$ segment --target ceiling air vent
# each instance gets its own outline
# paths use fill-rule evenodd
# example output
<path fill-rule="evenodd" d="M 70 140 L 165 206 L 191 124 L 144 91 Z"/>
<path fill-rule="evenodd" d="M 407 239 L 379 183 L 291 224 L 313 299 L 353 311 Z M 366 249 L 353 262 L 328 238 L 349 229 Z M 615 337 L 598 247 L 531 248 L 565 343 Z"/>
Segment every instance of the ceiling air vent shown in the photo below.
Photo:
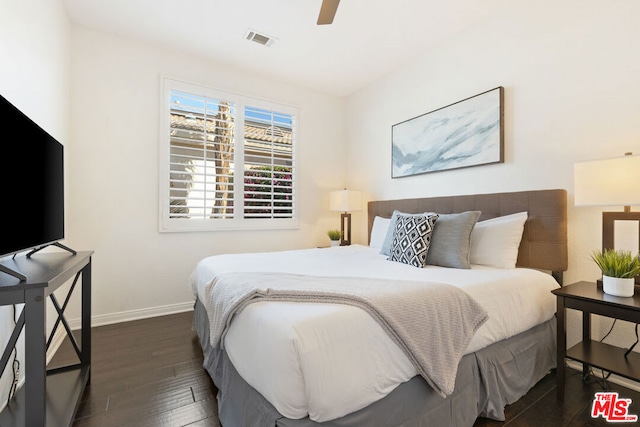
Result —
<path fill-rule="evenodd" d="M 271 37 L 264 34 L 259 33 L 254 30 L 248 30 L 245 36 L 247 40 L 269 47 L 274 43 L 275 39 Z"/>

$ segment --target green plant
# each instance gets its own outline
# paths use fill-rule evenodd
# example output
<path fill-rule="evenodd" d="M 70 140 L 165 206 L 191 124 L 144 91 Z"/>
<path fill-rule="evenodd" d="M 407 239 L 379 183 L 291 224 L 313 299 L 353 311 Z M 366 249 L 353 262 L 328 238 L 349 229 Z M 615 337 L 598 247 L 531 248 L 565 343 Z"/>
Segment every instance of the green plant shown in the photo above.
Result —
<path fill-rule="evenodd" d="M 639 255 L 634 255 L 629 251 L 616 251 L 612 249 L 606 249 L 603 251 L 594 251 L 591 256 L 592 260 L 598 265 L 604 275 L 611 277 L 622 278 L 632 278 L 640 275 L 640 260 Z"/>
<path fill-rule="evenodd" d="M 340 230 L 335 229 L 327 231 L 327 234 L 330 239 L 330 240 L 335 241 L 339 240 L 342 236 L 342 232 Z"/>

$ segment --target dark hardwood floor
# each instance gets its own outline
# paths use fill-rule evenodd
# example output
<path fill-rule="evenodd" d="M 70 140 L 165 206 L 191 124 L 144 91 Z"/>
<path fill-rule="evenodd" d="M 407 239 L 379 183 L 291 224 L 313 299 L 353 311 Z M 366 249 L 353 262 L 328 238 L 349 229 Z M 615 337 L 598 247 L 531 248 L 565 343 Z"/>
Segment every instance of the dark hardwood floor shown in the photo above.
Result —
<path fill-rule="evenodd" d="M 92 329 L 92 366 L 91 381 L 86 390 L 76 416 L 74 427 L 146 426 L 150 427 L 169 426 L 188 426 L 193 427 L 220 426 L 217 415 L 216 389 L 207 373 L 202 367 L 202 353 L 194 331 L 192 331 L 192 312 L 97 327 Z M 55 366 L 75 361 L 75 352 L 66 339 L 49 364 Z"/>
<path fill-rule="evenodd" d="M 195 333 L 191 328 L 192 312 L 184 313 L 93 328 L 92 377 L 79 408 L 73 425 L 77 427 L 144 426 L 191 427 L 220 426 L 217 414 L 216 389 L 202 366 L 202 354 Z M 480 418 L 473 427 L 518 426 L 546 427 L 573 426 L 610 426 L 603 418 L 591 419 L 590 411 L 595 392 L 603 389 L 597 382 L 583 383 L 580 372 L 568 368 L 565 402 L 557 402 L 554 372 L 547 375 L 524 397 L 506 408 L 506 422 L 501 422 Z M 608 382 L 610 390 L 619 392 L 621 397 L 632 399 L 629 414 L 640 415 L 640 394 Z M 55 366 L 74 361 L 72 346 L 65 340 L 49 365 Z"/>
<path fill-rule="evenodd" d="M 475 422 L 474 427 L 494 427 L 501 426 L 518 427 L 522 426 L 541 427 L 552 427 L 569 426 L 573 427 L 594 426 L 627 425 L 629 423 L 609 423 L 601 417 L 595 419 L 591 417 L 591 409 L 595 392 L 602 391 L 617 391 L 621 398 L 632 398 L 632 403 L 628 414 L 640 415 L 640 393 L 623 387 L 611 382 L 606 382 L 606 390 L 602 381 L 596 381 L 592 376 L 585 384 L 582 380 L 582 372 L 569 368 L 567 371 L 565 395 L 564 402 L 559 402 L 556 397 L 556 387 L 555 370 L 545 377 L 524 396 L 518 401 L 506 407 L 505 413 L 506 421 L 502 422 L 480 418 Z"/>

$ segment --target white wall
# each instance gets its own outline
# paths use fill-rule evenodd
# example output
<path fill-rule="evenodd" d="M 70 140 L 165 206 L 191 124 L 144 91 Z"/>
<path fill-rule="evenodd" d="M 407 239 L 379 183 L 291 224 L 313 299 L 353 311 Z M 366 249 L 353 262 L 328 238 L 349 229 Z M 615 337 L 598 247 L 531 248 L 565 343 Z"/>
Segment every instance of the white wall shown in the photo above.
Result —
<path fill-rule="evenodd" d="M 595 280 L 600 273 L 589 259 L 589 252 L 601 246 L 601 209 L 573 207 L 573 165 L 575 161 L 620 156 L 629 151 L 640 154 L 640 48 L 639 3 L 634 0 L 617 0 L 613 2 L 566 0 L 559 2 L 526 0 L 512 3 L 496 16 L 466 31 L 430 52 L 424 54 L 350 97 L 347 102 L 348 134 L 348 186 L 366 190 L 369 200 L 553 188 L 567 188 L 569 199 L 569 269 L 565 276 L 565 284 L 580 280 Z M 390 179 L 391 125 L 498 86 L 505 86 L 505 163 L 397 179 Z M 636 338 L 628 324 L 617 336 L 620 345 L 630 346 Z M 356 241 L 366 242 L 366 222 L 361 214 Z M 601 327 L 608 327 L 611 321 L 603 321 Z"/>
<path fill-rule="evenodd" d="M 340 217 L 328 211 L 328 192 L 345 185 L 345 158 L 344 100 L 281 83 L 178 52 L 166 50 L 80 27 L 74 27 L 72 37 L 72 79 L 71 100 L 73 149 L 70 160 L 69 199 L 69 241 L 74 248 L 95 250 L 93 261 L 93 302 L 94 324 L 191 308 L 193 299 L 188 288 L 188 278 L 197 261 L 210 254 L 279 250 L 327 245 L 326 229 L 338 227 Z M 163 76 L 297 106 L 300 112 L 298 149 L 299 161 L 300 229 L 281 231 L 158 233 L 158 174 L 160 102 L 160 81 Z"/>
<path fill-rule="evenodd" d="M 62 143 L 65 147 L 65 156 L 68 155 L 70 45 L 70 25 L 60 2 L 47 0 L 0 0 L 0 93 Z M 0 306 L 0 343 L 2 350 L 13 329 L 13 308 Z M 4 407 L 11 381 L 11 364 L 10 362 L 0 382 L 0 407 Z M 22 337 L 19 342 L 22 380 L 24 377 L 24 347 Z M 14 143 L 5 141 L 9 134 L 7 129 L 3 129 L 3 144 Z M 3 183 L 5 187 L 13 184 Z"/>

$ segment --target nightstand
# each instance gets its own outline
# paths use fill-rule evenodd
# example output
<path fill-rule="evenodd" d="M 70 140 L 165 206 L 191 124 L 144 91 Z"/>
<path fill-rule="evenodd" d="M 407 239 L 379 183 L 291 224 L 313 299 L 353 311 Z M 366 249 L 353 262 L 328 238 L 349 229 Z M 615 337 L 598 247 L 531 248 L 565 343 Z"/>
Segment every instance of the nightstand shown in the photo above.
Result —
<path fill-rule="evenodd" d="M 625 358 L 626 348 L 620 348 L 591 339 L 591 313 L 640 324 L 640 294 L 632 297 L 618 297 L 606 294 L 596 286 L 596 282 L 586 282 L 582 281 L 552 291 L 557 297 L 557 400 L 564 400 L 565 376 L 565 357 L 583 363 L 583 376 L 588 374 L 590 365 L 639 382 L 640 380 L 640 354 L 632 352 Z M 571 348 L 566 349 L 566 308 L 582 311 L 583 315 L 582 341 Z"/>

